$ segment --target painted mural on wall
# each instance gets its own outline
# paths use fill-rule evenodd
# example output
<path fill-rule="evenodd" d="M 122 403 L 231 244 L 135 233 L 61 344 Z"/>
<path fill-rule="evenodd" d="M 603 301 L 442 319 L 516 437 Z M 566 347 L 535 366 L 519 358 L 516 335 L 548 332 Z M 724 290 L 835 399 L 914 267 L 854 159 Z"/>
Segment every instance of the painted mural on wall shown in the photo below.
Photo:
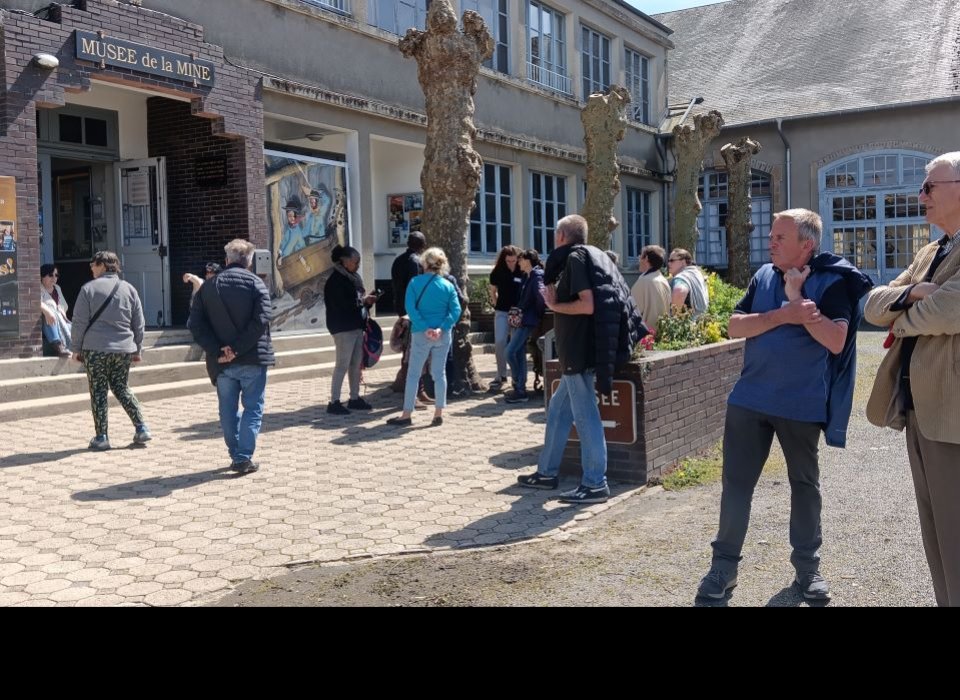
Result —
<path fill-rule="evenodd" d="M 0 177 L 0 337 L 18 337 L 19 331 L 17 238 L 16 189 L 14 177 Z"/>
<path fill-rule="evenodd" d="M 320 330 L 325 327 L 325 311 L 323 301 L 323 288 L 331 270 L 330 254 L 334 246 L 350 242 L 346 185 L 347 171 L 344 163 L 273 151 L 265 151 L 265 172 L 270 239 L 274 262 L 273 290 L 274 316 L 273 328 L 274 332 Z"/>

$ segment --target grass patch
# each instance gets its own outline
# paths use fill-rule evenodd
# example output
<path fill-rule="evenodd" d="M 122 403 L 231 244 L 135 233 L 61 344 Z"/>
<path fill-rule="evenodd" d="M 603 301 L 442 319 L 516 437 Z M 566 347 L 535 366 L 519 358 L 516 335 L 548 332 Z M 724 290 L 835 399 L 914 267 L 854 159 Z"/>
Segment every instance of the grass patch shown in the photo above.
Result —
<path fill-rule="evenodd" d="M 718 441 L 715 445 L 702 452 L 682 460 L 675 464 L 663 478 L 662 485 L 665 490 L 672 491 L 677 491 L 694 486 L 716 482 L 721 478 L 722 470 L 722 442 Z"/>

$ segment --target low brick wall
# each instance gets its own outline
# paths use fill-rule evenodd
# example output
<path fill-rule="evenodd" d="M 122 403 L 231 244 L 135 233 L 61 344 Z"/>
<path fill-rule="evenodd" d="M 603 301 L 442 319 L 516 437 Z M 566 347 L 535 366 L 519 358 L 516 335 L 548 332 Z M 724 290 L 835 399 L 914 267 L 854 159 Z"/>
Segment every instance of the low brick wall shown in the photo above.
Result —
<path fill-rule="evenodd" d="M 610 479 L 632 483 L 647 483 L 650 479 L 662 477 L 664 470 L 678 460 L 711 445 L 722 437 L 727 398 L 740 374 L 743 360 L 744 340 L 732 340 L 682 351 L 657 352 L 625 367 L 615 378 L 633 381 L 637 388 L 637 441 L 631 445 L 608 443 L 608 475 Z M 560 472 L 567 474 L 580 474 L 580 443 L 570 441 L 565 450 Z"/>

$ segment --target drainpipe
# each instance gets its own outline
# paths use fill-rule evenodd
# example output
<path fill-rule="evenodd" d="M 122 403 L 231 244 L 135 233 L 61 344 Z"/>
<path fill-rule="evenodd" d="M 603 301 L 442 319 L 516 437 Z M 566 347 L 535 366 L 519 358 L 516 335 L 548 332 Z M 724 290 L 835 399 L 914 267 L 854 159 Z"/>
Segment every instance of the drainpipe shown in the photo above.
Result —
<path fill-rule="evenodd" d="M 792 204 L 791 152 L 791 147 L 785 136 L 782 126 L 783 118 L 777 118 L 776 121 L 778 133 L 784 145 L 786 158 L 785 165 L 786 209 L 792 209 Z"/>
<path fill-rule="evenodd" d="M 660 190 L 661 194 L 661 212 L 663 239 L 663 247 L 669 250 L 669 190 L 671 184 L 664 179 L 663 185 Z M 670 136 L 658 133 L 655 138 L 655 143 L 660 162 L 660 171 L 662 175 L 667 176 L 667 155 L 665 141 Z"/>

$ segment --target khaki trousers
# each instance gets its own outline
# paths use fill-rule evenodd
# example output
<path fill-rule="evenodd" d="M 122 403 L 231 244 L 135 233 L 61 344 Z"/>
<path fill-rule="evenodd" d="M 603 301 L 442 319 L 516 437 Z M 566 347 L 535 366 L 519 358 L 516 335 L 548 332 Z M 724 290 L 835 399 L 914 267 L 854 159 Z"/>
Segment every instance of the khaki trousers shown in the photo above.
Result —
<path fill-rule="evenodd" d="M 929 440 L 921 434 L 914 410 L 907 413 L 906 439 L 909 458 L 917 500 L 922 537 L 926 556 L 931 573 L 938 606 L 960 606 L 960 504 L 960 445 Z"/>

